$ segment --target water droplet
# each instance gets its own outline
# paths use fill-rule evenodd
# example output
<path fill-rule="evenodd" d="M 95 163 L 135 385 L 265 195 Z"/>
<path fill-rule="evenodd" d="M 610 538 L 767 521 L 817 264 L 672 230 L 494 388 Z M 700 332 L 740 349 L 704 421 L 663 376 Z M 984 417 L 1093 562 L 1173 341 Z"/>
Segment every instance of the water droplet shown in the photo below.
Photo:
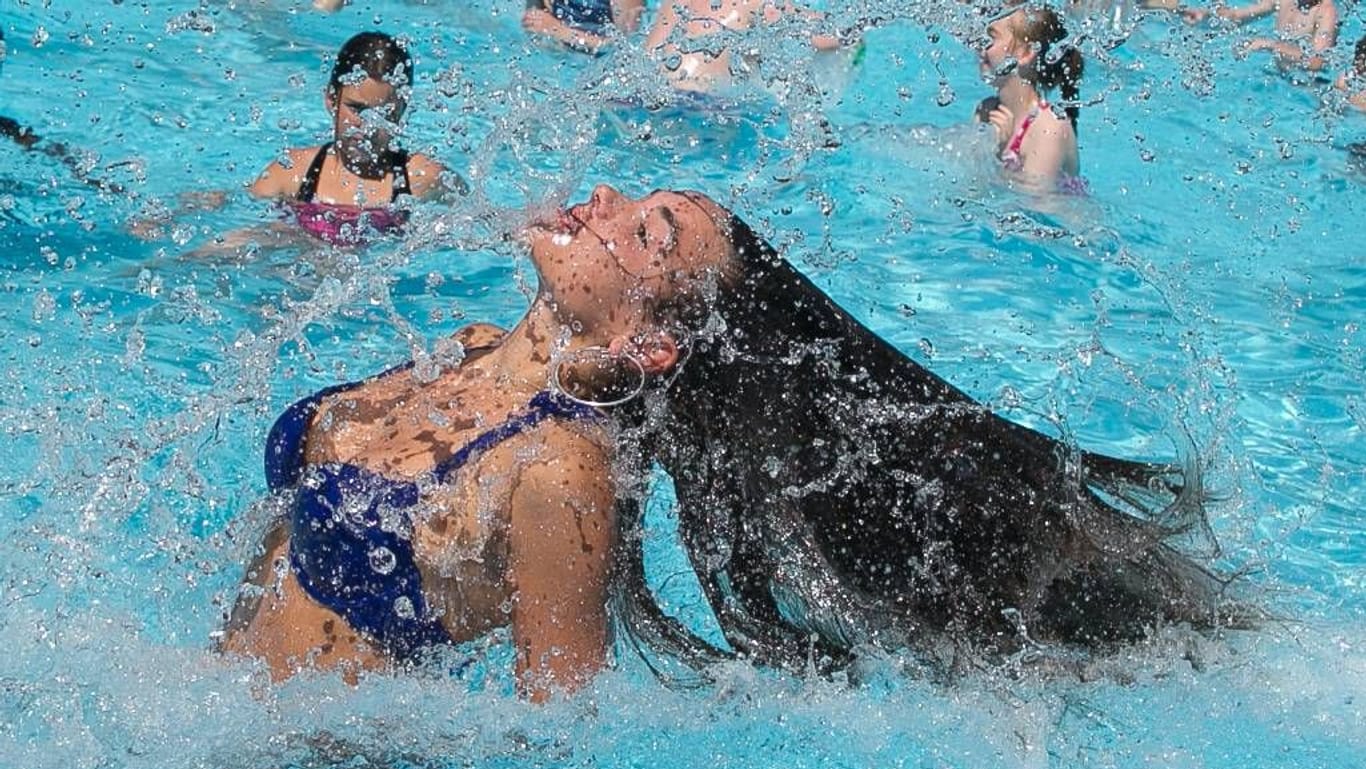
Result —
<path fill-rule="evenodd" d="M 391 573 L 395 568 L 397 564 L 397 558 L 393 551 L 386 547 L 380 546 L 370 551 L 369 556 L 369 563 L 372 570 L 379 574 L 386 575 Z M 411 612 L 411 603 L 409 606 Z"/>
<path fill-rule="evenodd" d="M 936 104 L 941 107 L 946 107 L 954 103 L 956 95 L 951 86 L 946 82 L 941 82 L 938 93 L 936 97 Z"/>
<path fill-rule="evenodd" d="M 415 608 L 411 599 L 406 596 L 402 596 L 394 601 L 393 607 L 395 612 L 400 618 L 407 619 L 413 619 L 416 615 Z"/>
<path fill-rule="evenodd" d="M 32 319 L 36 322 L 42 322 L 54 316 L 56 311 L 56 299 L 45 289 L 39 292 L 35 297 L 32 312 Z"/>

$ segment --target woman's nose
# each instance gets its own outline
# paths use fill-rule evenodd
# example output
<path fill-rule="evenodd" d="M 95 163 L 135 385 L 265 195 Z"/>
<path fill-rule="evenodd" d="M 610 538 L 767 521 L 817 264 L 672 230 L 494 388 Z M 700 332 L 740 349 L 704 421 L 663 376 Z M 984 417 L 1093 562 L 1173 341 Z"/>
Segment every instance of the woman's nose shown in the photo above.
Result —
<path fill-rule="evenodd" d="M 592 203 L 592 212 L 596 218 L 608 216 L 619 206 L 623 199 L 622 194 L 607 184 L 599 184 L 594 189 L 591 197 Z"/>

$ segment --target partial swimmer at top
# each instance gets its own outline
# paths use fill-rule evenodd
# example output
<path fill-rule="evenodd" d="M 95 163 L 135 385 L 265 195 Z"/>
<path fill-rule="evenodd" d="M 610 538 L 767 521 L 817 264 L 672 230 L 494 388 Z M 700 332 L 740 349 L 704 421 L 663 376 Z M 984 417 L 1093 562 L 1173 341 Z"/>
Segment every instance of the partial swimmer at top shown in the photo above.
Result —
<path fill-rule="evenodd" d="M 78 153 L 74 153 L 62 142 L 46 140 L 29 126 L 9 116 L 0 115 L 0 137 L 7 139 L 24 150 L 39 153 L 58 160 L 66 166 L 79 181 L 106 192 L 121 193 L 125 191 L 122 185 L 104 180 L 90 175 Z M 0 71 L 8 54 L 3 29 L 0 27 Z"/>
<path fill-rule="evenodd" d="M 527 0 L 521 24 L 530 35 L 558 42 L 572 49 L 596 55 L 602 52 L 610 42 L 614 33 L 629 34 L 637 31 L 644 8 L 644 0 Z"/>
<path fill-rule="evenodd" d="M 791 3 L 774 0 L 676 0 L 663 4 L 646 41 L 646 49 L 662 62 L 665 73 L 675 87 L 687 91 L 707 92 L 721 90 L 736 84 L 734 74 L 756 69 L 760 53 L 751 47 L 736 51 L 733 46 L 718 47 L 713 43 L 703 43 L 700 39 L 716 35 L 736 35 L 761 26 L 774 24 L 785 18 L 796 17 L 816 22 L 824 18 L 823 14 L 801 9 Z M 810 43 L 816 50 L 828 51 L 840 48 L 842 43 L 838 36 L 824 33 L 810 33 Z"/>
<path fill-rule="evenodd" d="M 1068 33 L 1059 15 L 1046 5 L 1021 6 L 989 23 L 987 30 L 988 43 L 981 53 L 980 66 L 985 80 L 997 88 L 997 98 L 979 109 L 978 117 L 996 128 L 999 157 L 1007 173 L 1026 188 L 1083 195 L 1087 186 L 1079 171 L 1079 155 L 1076 126 L 1079 110 L 1075 103 L 1079 96 L 1078 82 L 1083 74 L 1083 58 L 1079 50 L 1064 43 Z M 1061 117 L 1047 99 L 1045 92 L 1057 87 L 1066 103 Z"/>
<path fill-rule="evenodd" d="M 409 100 L 413 77 L 413 60 L 404 46 L 386 33 L 364 32 L 350 38 L 340 50 L 324 93 L 324 104 L 333 117 L 333 140 L 322 145 L 287 150 L 288 161 L 272 161 L 248 190 L 254 197 L 280 200 L 297 224 L 311 235 L 335 245 L 357 245 L 376 234 L 399 234 L 408 218 L 408 211 L 399 204 L 403 196 L 426 200 L 450 191 L 464 192 L 464 180 L 425 154 L 405 152 L 394 143 Z"/>
<path fill-rule="evenodd" d="M 1349 105 L 1358 110 L 1366 111 L 1366 35 L 1356 42 L 1351 68 L 1339 75 L 1335 84 L 1336 88 L 1343 93 Z"/>
<path fill-rule="evenodd" d="M 1241 48 L 1247 52 L 1265 50 L 1275 54 L 1279 65 L 1284 69 L 1301 68 L 1316 72 L 1328 66 L 1325 55 L 1336 45 L 1339 16 L 1334 0 L 1260 0 L 1252 5 L 1236 7 L 1216 5 L 1213 12 L 1222 18 L 1239 24 L 1274 12 L 1276 37 L 1256 37 Z"/>

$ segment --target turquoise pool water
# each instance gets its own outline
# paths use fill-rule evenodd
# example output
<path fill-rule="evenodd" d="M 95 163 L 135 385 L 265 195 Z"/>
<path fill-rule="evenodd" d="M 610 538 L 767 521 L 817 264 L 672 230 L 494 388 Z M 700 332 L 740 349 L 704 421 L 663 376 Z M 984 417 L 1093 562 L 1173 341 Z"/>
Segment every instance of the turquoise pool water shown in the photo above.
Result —
<path fill-rule="evenodd" d="M 644 63 L 628 52 L 594 61 L 525 46 L 516 2 L 359 1 L 330 18 L 285 1 L 31 2 L 0 9 L 9 55 L 0 76 L 4 113 L 71 147 L 80 172 L 119 186 L 95 189 L 51 157 L 0 144 L 0 431 L 0 767 L 478 766 L 1348 767 L 1366 764 L 1366 443 L 1364 171 L 1351 165 L 1345 144 L 1366 138 L 1366 119 L 1323 106 L 1320 88 L 1293 86 L 1263 60 L 1232 57 L 1236 33 L 1173 27 L 1160 17 L 1140 21 L 1125 45 L 1089 60 L 1081 127 L 1083 166 L 1094 194 L 1087 200 L 1029 201 L 997 186 L 966 117 L 983 94 L 973 52 L 915 21 L 944 12 L 932 4 L 845 3 L 846 12 L 906 19 L 869 33 L 866 60 L 852 72 L 774 51 L 775 96 L 708 117 L 670 108 L 652 112 L 608 105 L 625 88 L 656 93 Z M 858 682 L 790 679 L 737 664 L 705 690 L 669 691 L 628 658 L 580 701 L 537 709 L 505 696 L 497 680 L 498 639 L 491 639 L 489 686 L 438 678 L 374 677 L 355 689 L 325 676 L 267 688 L 259 671 L 205 651 L 265 518 L 259 447 L 274 415 L 291 400 L 322 385 L 375 371 L 413 354 L 440 354 L 439 338 L 471 318 L 510 323 L 527 303 L 527 265 L 493 235 L 522 206 L 581 195 L 600 179 L 639 193 L 661 185 L 697 187 L 733 206 L 858 316 L 933 369 L 1014 417 L 1117 454 L 1165 457 L 1194 444 L 1224 499 L 1212 520 L 1224 567 L 1246 573 L 1239 586 L 1281 617 L 1261 630 L 1212 640 L 1173 632 L 1109 661 L 1096 681 L 1042 680 L 998 670 L 945 686 L 898 673 L 900 659 L 867 663 Z M 326 136 L 321 94 L 329 60 L 342 40 L 367 27 L 408 35 L 418 57 L 419 81 L 408 141 L 459 168 L 476 190 L 466 205 L 420 213 L 416 237 L 355 252 L 244 246 L 229 234 L 272 218 L 238 193 L 222 211 L 184 217 L 151 242 L 131 236 L 126 223 L 175 205 L 184 190 L 236 190 L 281 150 Z M 669 543 L 665 501 L 657 510 L 656 578 L 679 610 L 705 625 Z M 1364 32 L 1354 16 L 1343 26 L 1343 51 Z"/>

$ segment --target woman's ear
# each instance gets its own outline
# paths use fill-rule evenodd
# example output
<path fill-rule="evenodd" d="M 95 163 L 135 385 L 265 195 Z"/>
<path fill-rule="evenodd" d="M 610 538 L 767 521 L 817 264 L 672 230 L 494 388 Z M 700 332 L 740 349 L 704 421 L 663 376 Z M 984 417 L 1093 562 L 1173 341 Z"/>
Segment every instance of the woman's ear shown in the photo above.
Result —
<path fill-rule="evenodd" d="M 336 106 L 334 90 L 330 84 L 324 88 L 324 102 L 327 113 L 335 115 L 337 111 Z"/>
<path fill-rule="evenodd" d="M 672 335 L 663 331 L 656 331 L 641 337 L 632 338 L 621 336 L 614 338 L 609 345 L 609 349 L 615 354 L 629 354 L 639 362 L 647 375 L 656 376 L 669 372 L 678 362 L 680 356 L 678 343 Z"/>

